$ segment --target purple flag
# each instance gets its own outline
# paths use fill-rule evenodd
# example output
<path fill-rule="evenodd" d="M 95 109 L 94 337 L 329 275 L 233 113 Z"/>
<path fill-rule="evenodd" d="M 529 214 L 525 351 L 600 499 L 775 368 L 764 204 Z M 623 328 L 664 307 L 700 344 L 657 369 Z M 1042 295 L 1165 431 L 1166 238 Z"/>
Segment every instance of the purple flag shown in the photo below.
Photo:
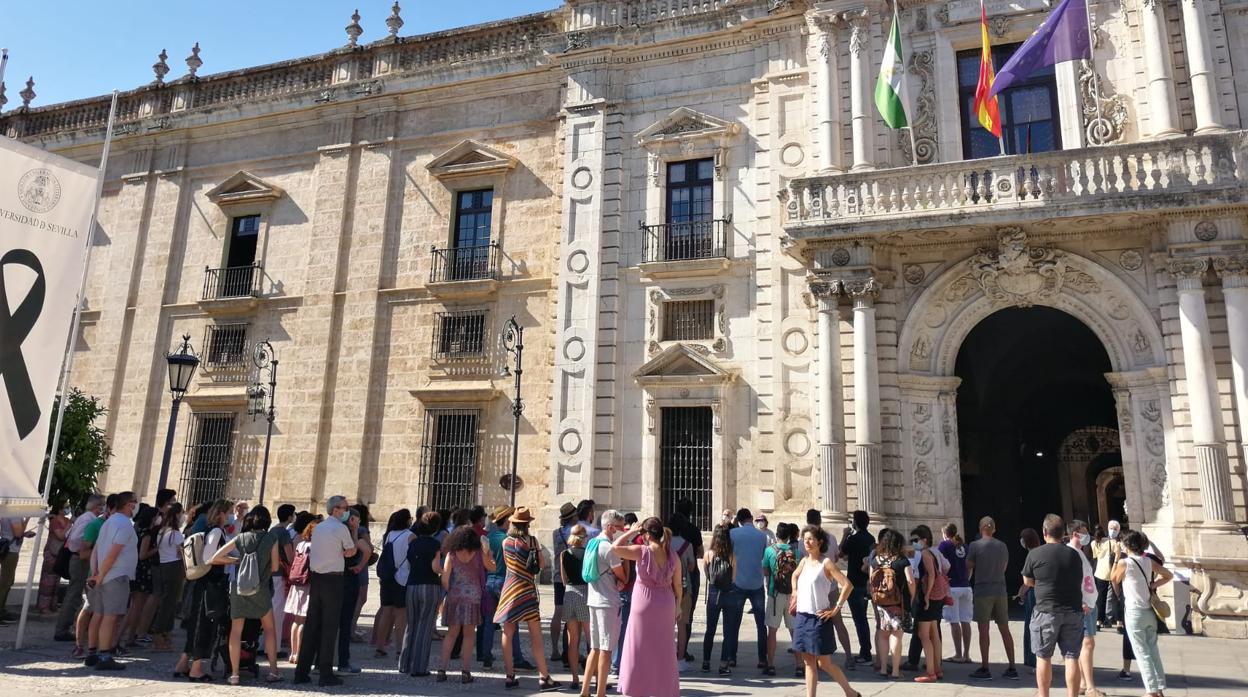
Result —
<path fill-rule="evenodd" d="M 1091 48 L 1088 30 L 1087 0 L 1062 0 L 1058 5 L 997 73 L 989 95 L 995 96 L 1041 69 L 1065 61 L 1091 58 Z"/>

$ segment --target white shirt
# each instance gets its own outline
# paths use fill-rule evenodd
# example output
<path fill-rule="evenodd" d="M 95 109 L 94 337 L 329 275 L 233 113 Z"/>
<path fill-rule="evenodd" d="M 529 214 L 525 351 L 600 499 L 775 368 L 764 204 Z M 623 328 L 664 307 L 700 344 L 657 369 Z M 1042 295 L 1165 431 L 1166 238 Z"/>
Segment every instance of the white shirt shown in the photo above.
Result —
<path fill-rule="evenodd" d="M 600 576 L 593 582 L 588 584 L 587 599 L 587 606 L 594 608 L 619 608 L 621 604 L 620 593 L 616 587 L 616 577 L 612 570 L 622 567 L 622 560 L 614 549 L 611 541 L 607 534 L 603 533 L 596 537 L 600 540 L 597 549 L 598 556 L 597 567 Z"/>
<path fill-rule="evenodd" d="M 161 532 L 158 538 L 157 543 L 159 561 L 161 564 L 175 562 L 181 560 L 181 547 L 184 537 L 181 531 L 176 529 L 168 529 Z"/>
<path fill-rule="evenodd" d="M 93 554 L 93 568 L 98 574 L 104 561 L 112 551 L 114 546 L 120 544 L 122 548 L 107 573 L 101 580 L 101 584 L 123 577 L 135 579 L 138 557 L 138 538 L 132 521 L 128 516 L 118 513 L 106 519 L 102 525 Z"/>
<path fill-rule="evenodd" d="M 829 608 L 832 583 L 823 570 L 823 558 L 817 564 L 807 559 L 802 564 L 802 568 L 797 580 L 797 592 L 796 609 L 798 613 L 817 614 Z"/>
<path fill-rule="evenodd" d="M 344 552 L 355 548 L 355 542 L 348 527 L 335 518 L 327 517 L 313 531 L 309 556 L 309 570 L 314 573 L 342 573 L 345 569 L 345 561 Z"/>
<path fill-rule="evenodd" d="M 85 512 L 73 520 L 67 539 L 67 544 L 70 551 L 76 554 L 80 553 L 86 526 L 97 518 L 96 514 L 86 510 Z"/>
<path fill-rule="evenodd" d="M 395 569 L 395 583 L 400 586 L 406 586 L 411 568 L 407 561 L 407 555 L 409 544 L 415 535 L 409 530 L 399 530 L 387 533 L 383 544 L 390 544 L 393 550 Z"/>
<path fill-rule="evenodd" d="M 1151 558 L 1132 554 L 1118 563 L 1125 565 L 1125 573 L 1121 584 L 1123 591 L 1125 607 L 1129 609 L 1147 609 L 1151 607 L 1150 599 L 1151 593 L 1149 587 L 1153 574 L 1153 563 Z"/>
<path fill-rule="evenodd" d="M 1094 569 L 1084 553 L 1080 550 L 1076 550 L 1079 554 L 1082 563 L 1083 575 L 1081 590 L 1083 603 L 1095 611 L 1099 595 L 1095 585 Z"/>

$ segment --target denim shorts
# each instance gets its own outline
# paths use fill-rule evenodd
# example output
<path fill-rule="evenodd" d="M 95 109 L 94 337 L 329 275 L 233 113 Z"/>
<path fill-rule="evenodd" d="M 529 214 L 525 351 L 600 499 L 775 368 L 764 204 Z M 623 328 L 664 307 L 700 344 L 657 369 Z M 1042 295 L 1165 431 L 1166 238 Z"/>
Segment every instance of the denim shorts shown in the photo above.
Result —
<path fill-rule="evenodd" d="M 1097 613 L 1094 607 L 1091 610 L 1083 615 L 1083 628 L 1084 636 L 1090 638 L 1095 636 L 1097 632 Z"/>
<path fill-rule="evenodd" d="M 1077 659 L 1080 654 L 1084 632 L 1084 613 L 1074 612 L 1050 613 L 1036 610 L 1033 614 L 1029 627 L 1032 649 L 1036 656 L 1046 659 L 1051 659 L 1056 648 L 1060 648 L 1062 656 L 1067 659 Z"/>

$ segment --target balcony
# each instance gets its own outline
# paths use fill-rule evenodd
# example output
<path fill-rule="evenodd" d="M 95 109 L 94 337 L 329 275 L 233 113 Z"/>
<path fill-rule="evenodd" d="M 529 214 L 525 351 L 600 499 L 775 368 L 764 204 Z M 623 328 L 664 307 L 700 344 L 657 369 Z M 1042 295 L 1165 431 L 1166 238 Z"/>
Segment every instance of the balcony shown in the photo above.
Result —
<path fill-rule="evenodd" d="M 729 263 L 726 243 L 731 217 L 722 219 L 650 225 L 642 224 L 643 242 L 643 257 L 640 269 L 642 275 L 652 278 L 667 278 L 716 274 L 726 269 Z"/>
<path fill-rule="evenodd" d="M 1166 140 L 820 176 L 794 179 L 789 186 L 784 225 L 789 235 L 797 240 L 863 234 L 946 228 L 962 225 L 1018 224 L 1037 220 L 1085 216 L 1120 217 L 1160 207 L 1208 207 L 1248 202 L 1248 138 L 1243 131 Z"/>
<path fill-rule="evenodd" d="M 205 268 L 205 277 L 200 306 L 211 314 L 238 314 L 248 312 L 255 308 L 261 295 L 264 276 L 264 269 L 258 264 L 244 266 L 215 268 Z"/>
<path fill-rule="evenodd" d="M 496 241 L 484 245 L 464 246 L 445 248 L 431 247 L 432 263 L 428 290 L 437 297 L 474 297 L 492 295 L 497 289 L 499 274 L 500 250 Z"/>

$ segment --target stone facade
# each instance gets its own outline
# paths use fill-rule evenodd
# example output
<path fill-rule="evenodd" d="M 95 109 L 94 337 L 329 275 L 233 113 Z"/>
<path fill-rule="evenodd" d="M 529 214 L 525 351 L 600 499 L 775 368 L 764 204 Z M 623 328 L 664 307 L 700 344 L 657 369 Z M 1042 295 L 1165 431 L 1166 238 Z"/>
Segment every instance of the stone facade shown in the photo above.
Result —
<path fill-rule="evenodd" d="M 1049 307 L 1073 317 L 1095 335 L 1110 363 L 1103 385 L 1117 424 L 1088 424 L 1061 444 L 1062 513 L 1104 510 L 1108 474 L 1087 495 L 1078 490 L 1097 458 L 1113 455 L 1124 509 L 1192 580 L 1205 632 L 1248 636 L 1245 443 L 1248 424 L 1248 162 L 1248 74 L 1231 68 L 1248 60 L 1248 3 L 1236 0 L 1092 2 L 1095 60 L 1057 65 L 1052 83 L 1061 149 L 979 160 L 965 158 L 956 54 L 979 46 L 978 2 L 908 3 L 901 15 L 915 108 L 913 140 L 879 121 L 871 97 L 890 13 L 876 4 L 763 0 L 570 0 L 552 12 L 443 33 L 348 46 L 317 57 L 216 76 L 185 76 L 122 94 L 91 267 L 73 384 L 106 399 L 115 456 L 107 484 L 152 493 L 170 407 L 162 357 L 183 332 L 199 338 L 210 324 L 247 323 L 248 338 L 272 340 L 283 366 L 268 487 L 272 499 L 308 504 L 340 491 L 386 510 L 422 502 L 430 409 L 478 408 L 473 499 L 501 503 L 512 443 L 509 360 L 495 339 L 506 317 L 525 325 L 524 410 L 519 443 L 520 503 L 540 508 L 549 527 L 561 502 L 587 498 L 622 509 L 658 511 L 677 482 L 663 468 L 680 444 L 664 437 L 664 422 L 683 407 L 701 408 L 703 514 L 743 505 L 794 520 L 813 505 L 834 525 L 860 506 L 891 526 L 961 521 L 981 504 L 963 497 L 968 456 L 960 443 L 958 354 L 974 327 L 1005 308 Z M 108 102 L 92 100 L 5 112 L 0 131 L 86 161 L 98 160 Z M 245 418 L 247 382 L 203 372 L 185 400 L 189 411 L 237 413 L 228 493 L 254 496 L 265 424 Z M 450 279 L 432 267 L 454 230 L 455 193 L 489 188 L 494 196 L 489 240 L 497 243 L 498 273 Z M 669 164 L 705 159 L 710 221 L 697 253 L 671 253 L 683 229 L 671 224 Z M 255 294 L 222 299 L 204 270 L 225 267 L 231 219 L 260 214 L 256 262 L 264 271 Z M 488 346 L 472 361 L 436 359 L 437 312 L 485 308 Z M 987 4 L 994 45 L 1024 40 L 1048 11 L 1040 0 Z M 674 302 L 702 301 L 698 338 L 670 340 Z M 174 482 L 178 480 L 189 429 L 184 417 L 175 436 Z"/>

